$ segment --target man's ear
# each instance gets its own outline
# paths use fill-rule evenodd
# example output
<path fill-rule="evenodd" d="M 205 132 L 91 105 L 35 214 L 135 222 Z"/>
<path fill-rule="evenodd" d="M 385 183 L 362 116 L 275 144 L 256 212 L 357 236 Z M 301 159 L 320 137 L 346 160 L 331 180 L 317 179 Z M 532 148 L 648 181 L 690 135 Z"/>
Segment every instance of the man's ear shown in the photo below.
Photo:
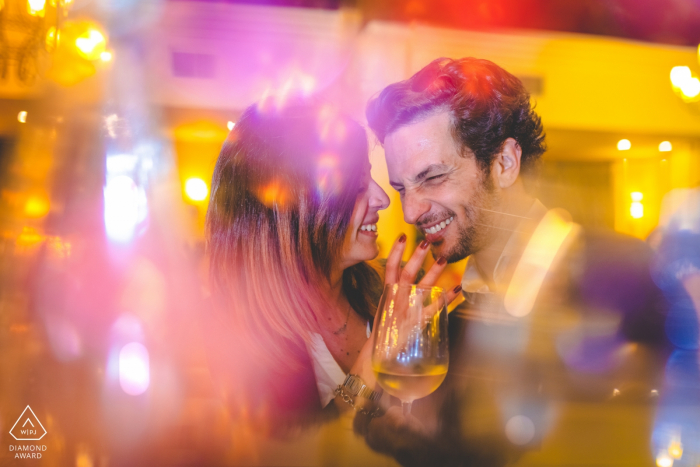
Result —
<path fill-rule="evenodd" d="M 494 185 L 502 189 L 505 189 L 513 185 L 516 181 L 520 173 L 520 164 L 522 151 L 520 146 L 514 138 L 508 138 L 505 141 L 499 154 L 497 154 L 492 164 L 492 174 Z"/>

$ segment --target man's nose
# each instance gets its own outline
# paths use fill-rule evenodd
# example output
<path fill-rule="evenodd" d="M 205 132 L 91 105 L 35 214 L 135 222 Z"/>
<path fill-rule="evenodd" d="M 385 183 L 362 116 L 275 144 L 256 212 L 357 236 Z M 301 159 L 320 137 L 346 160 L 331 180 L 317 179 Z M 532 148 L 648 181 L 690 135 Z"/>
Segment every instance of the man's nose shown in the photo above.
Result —
<path fill-rule="evenodd" d="M 421 196 L 407 190 L 402 199 L 402 205 L 405 221 L 410 224 L 415 224 L 421 216 L 430 210 L 430 203 Z"/>

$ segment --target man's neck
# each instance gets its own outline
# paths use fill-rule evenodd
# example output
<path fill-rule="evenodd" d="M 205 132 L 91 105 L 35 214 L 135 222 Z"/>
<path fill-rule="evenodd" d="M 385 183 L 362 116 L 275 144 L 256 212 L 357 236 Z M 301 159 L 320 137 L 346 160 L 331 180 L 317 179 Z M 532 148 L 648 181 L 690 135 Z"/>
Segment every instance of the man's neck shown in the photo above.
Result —
<path fill-rule="evenodd" d="M 494 210 L 499 213 L 493 215 L 493 232 L 492 239 L 482 248 L 473 254 L 475 265 L 480 274 L 490 287 L 494 284 L 494 274 L 497 264 L 514 232 L 516 232 L 526 218 L 535 200 L 521 187 L 517 187 L 520 189 L 504 191 L 500 203 Z"/>

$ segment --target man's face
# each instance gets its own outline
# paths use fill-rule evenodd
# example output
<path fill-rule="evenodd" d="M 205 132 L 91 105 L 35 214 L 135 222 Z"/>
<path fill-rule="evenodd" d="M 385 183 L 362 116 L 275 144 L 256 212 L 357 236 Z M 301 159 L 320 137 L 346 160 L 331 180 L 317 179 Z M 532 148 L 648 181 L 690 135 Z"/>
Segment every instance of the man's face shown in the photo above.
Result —
<path fill-rule="evenodd" d="M 419 227 L 431 244 L 432 254 L 436 257 L 445 256 L 449 262 L 458 261 L 486 247 L 493 237 L 492 214 L 497 205 L 497 195 L 490 179 L 479 167 L 473 155 L 462 156 L 458 146 L 450 131 L 450 114 L 446 110 L 399 128 L 385 137 L 384 146 L 391 185 L 400 193 L 405 221 Z"/>

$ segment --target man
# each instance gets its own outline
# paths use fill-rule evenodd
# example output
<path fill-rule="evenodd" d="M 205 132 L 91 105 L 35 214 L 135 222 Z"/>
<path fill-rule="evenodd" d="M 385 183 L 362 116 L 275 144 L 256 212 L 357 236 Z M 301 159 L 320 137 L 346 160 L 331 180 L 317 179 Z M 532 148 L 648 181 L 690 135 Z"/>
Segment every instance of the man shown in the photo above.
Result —
<path fill-rule="evenodd" d="M 582 311 L 607 309 L 611 297 L 588 279 L 598 263 L 589 257 L 607 259 L 612 251 L 622 251 L 623 277 L 640 265 L 623 259 L 648 257 L 647 250 L 635 240 L 594 242 L 562 213 L 548 210 L 529 192 L 540 156 L 545 152 L 544 133 L 540 119 L 531 106 L 529 94 L 517 78 L 491 62 L 472 58 L 435 60 L 406 81 L 391 84 L 367 105 L 368 123 L 384 147 L 391 185 L 400 193 L 405 220 L 420 229 L 431 246 L 433 255 L 454 262 L 469 257 L 462 284 L 466 302 L 450 315 L 451 358 L 449 375 L 444 384 L 431 396 L 414 404 L 414 417 L 404 417 L 393 407 L 385 416 L 369 421 L 358 416 L 356 428 L 373 448 L 391 454 L 404 465 L 502 465 L 543 439 L 552 416 L 547 397 L 577 385 L 565 375 L 567 369 L 600 365 L 602 374 L 588 379 L 587 394 L 606 386 L 607 368 L 619 364 L 610 358 L 628 343 L 617 339 L 620 329 L 629 331 L 627 337 L 660 329 L 642 304 L 620 321 L 604 313 L 590 313 L 586 322 L 599 325 L 594 348 L 610 348 L 600 359 L 586 349 L 591 337 L 578 323 Z M 629 294 L 615 293 L 611 300 L 627 304 L 629 297 L 654 302 L 647 292 L 654 288 L 642 263 L 643 277 L 632 279 Z M 576 339 L 576 346 L 561 338 L 567 331 Z M 637 315 L 650 322 L 638 327 Z M 584 294 L 586 306 L 576 299 Z M 582 263 L 587 274 L 579 274 Z"/>

